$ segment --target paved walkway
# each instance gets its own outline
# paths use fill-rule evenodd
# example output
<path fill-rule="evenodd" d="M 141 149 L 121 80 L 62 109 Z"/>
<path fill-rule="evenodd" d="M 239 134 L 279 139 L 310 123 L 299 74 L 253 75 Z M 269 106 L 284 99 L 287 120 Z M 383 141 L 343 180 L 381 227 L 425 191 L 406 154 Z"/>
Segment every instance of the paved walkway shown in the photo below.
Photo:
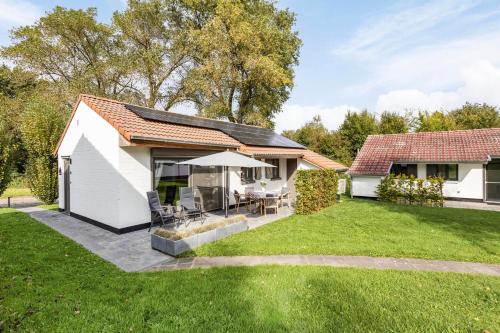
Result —
<path fill-rule="evenodd" d="M 386 270 L 384 269 L 405 270 L 430 271 L 482 274 L 485 275 L 500 276 L 500 265 L 490 264 L 416 259 L 355 256 L 333 256 L 313 255 L 309 256 L 297 255 L 285 255 L 283 256 L 246 256 L 224 257 L 204 257 L 182 258 L 148 268 L 147 271 L 175 270 L 184 269 L 236 266 L 279 265 L 306 265 L 340 267 L 356 267 Z"/>
<path fill-rule="evenodd" d="M 139 271 L 151 266 L 174 260 L 174 258 L 152 249 L 151 244 L 150 235 L 147 229 L 141 230 L 120 235 L 113 233 L 74 218 L 62 213 L 29 206 L 28 208 L 18 208 L 18 210 L 27 213 L 33 218 L 73 240 L 92 252 L 106 260 L 114 264 L 125 271 Z"/>
<path fill-rule="evenodd" d="M 499 211 L 500 213 L 500 205 L 498 204 L 489 204 L 482 202 L 474 202 L 462 201 L 446 200 L 444 203 L 444 207 L 456 208 L 475 209 L 480 210 Z"/>
<path fill-rule="evenodd" d="M 43 203 L 38 200 L 32 196 L 25 196 L 21 197 L 12 197 L 10 200 L 10 207 L 12 208 L 16 208 L 27 207 L 36 206 L 41 204 Z M 8 207 L 8 199 L 6 198 L 1 198 L 0 201 L 0 208 L 4 208 Z"/>

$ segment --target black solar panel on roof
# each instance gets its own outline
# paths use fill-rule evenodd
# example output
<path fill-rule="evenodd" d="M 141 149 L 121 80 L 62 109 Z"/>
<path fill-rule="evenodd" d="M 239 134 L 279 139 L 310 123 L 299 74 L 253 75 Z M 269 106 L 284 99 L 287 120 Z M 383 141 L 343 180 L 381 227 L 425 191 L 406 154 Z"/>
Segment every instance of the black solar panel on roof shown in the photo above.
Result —
<path fill-rule="evenodd" d="M 136 114 L 141 118 L 151 120 L 189 126 L 219 130 L 239 141 L 246 145 L 279 147 L 294 148 L 304 148 L 303 146 L 287 138 L 277 134 L 271 130 L 257 127 L 226 122 L 191 116 L 184 115 L 176 113 L 157 110 L 131 105 L 125 103 L 125 107 Z"/>

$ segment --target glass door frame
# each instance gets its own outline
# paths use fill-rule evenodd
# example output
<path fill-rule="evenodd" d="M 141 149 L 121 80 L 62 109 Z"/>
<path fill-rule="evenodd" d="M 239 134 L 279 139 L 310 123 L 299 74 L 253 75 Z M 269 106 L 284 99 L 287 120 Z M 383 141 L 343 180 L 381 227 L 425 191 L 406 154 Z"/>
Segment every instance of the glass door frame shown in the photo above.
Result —
<path fill-rule="evenodd" d="M 500 186 L 500 181 L 488 181 L 488 164 L 495 164 L 499 164 L 500 166 L 500 157 L 491 157 L 491 159 L 489 163 L 484 166 L 484 200 L 485 202 L 494 203 L 500 203 L 500 198 L 497 200 L 489 200 L 488 197 L 488 184 L 499 184 Z"/>

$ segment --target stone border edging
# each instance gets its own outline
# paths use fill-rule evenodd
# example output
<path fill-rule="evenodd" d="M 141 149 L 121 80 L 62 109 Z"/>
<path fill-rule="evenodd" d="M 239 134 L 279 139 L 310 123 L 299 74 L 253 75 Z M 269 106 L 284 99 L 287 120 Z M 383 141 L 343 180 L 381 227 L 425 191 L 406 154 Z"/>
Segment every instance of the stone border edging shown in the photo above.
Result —
<path fill-rule="evenodd" d="M 165 263 L 148 268 L 144 271 L 155 271 L 218 267 L 239 266 L 278 265 L 305 265 L 339 267 L 355 267 L 384 270 L 388 269 L 401 270 L 430 271 L 478 274 L 496 276 L 500 276 L 500 265 L 494 264 L 467 262 L 445 261 L 422 259 L 355 256 L 308 255 L 278 255 L 276 256 L 239 256 L 217 257 L 197 257 L 181 258 Z"/>

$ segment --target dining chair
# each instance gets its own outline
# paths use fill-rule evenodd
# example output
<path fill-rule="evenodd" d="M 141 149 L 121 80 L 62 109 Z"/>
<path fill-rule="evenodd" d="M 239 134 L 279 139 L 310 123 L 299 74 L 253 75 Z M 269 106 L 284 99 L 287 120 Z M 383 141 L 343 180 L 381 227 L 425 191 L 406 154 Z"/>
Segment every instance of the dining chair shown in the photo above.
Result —
<path fill-rule="evenodd" d="M 279 196 L 275 196 L 269 197 L 271 196 L 267 196 L 262 198 L 261 212 L 265 217 L 267 214 L 267 210 L 270 209 L 274 209 L 276 214 L 278 213 L 279 201 Z"/>
<path fill-rule="evenodd" d="M 290 207 L 290 191 L 288 187 L 282 187 L 280 195 L 280 206 L 283 207 L 283 204 L 286 199 L 287 207 Z"/>

